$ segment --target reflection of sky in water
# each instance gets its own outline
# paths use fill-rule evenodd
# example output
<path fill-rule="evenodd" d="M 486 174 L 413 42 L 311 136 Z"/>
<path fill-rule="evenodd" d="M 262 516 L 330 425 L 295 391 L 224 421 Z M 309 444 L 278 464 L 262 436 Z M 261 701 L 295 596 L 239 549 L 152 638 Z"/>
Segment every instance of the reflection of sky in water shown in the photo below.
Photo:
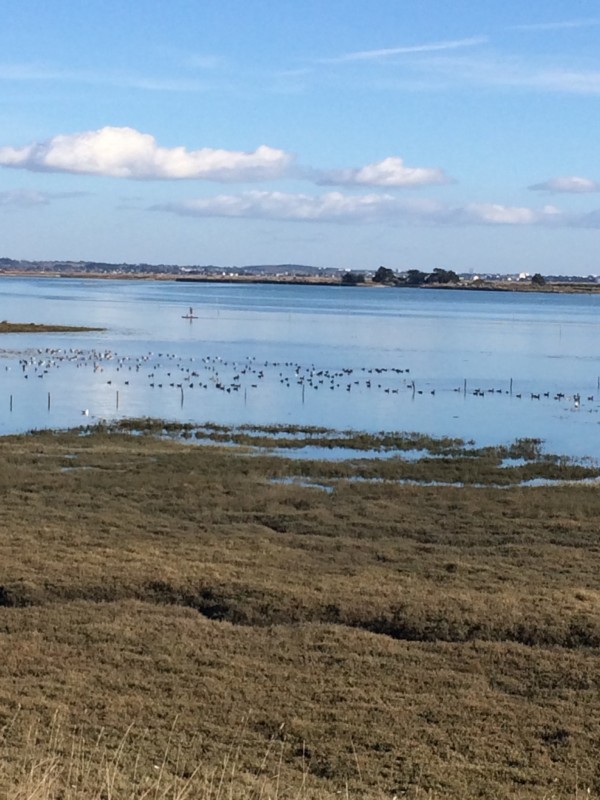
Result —
<path fill-rule="evenodd" d="M 516 437 L 535 436 L 546 440 L 550 449 L 569 454 L 599 456 L 600 356 L 598 350 L 600 297 L 585 295 L 549 295 L 421 290 L 355 289 L 333 287 L 203 284 L 145 281 L 109 281 L 3 278 L 0 284 L 0 319 L 106 326 L 107 332 L 81 335 L 3 336 L 0 345 L 7 354 L 0 364 L 0 432 L 81 424 L 83 408 L 89 410 L 90 419 L 117 416 L 152 416 L 201 421 L 266 424 L 280 422 L 375 430 L 407 430 L 477 439 L 481 443 L 505 442 Z M 97 372 L 84 357 L 67 359 L 64 352 L 41 378 L 30 365 L 27 379 L 13 352 L 47 348 L 107 351 L 130 358 L 120 366 L 116 358 L 104 360 Z M 353 373 L 328 381 L 307 383 L 311 364 L 315 371 L 353 369 Z M 265 373 L 259 380 L 250 370 L 238 379 L 239 390 L 230 387 L 249 357 L 248 365 Z M 217 378 L 201 359 L 221 357 Z M 191 305 L 199 318 L 190 322 L 181 318 Z M 300 365 L 305 385 L 297 383 L 296 365 Z M 187 369 L 200 373 L 195 381 L 188 380 Z M 482 398 L 471 393 L 477 388 L 486 393 Z M 572 398 L 580 393 L 579 408 Z M 388 369 L 378 374 L 367 370 Z"/>

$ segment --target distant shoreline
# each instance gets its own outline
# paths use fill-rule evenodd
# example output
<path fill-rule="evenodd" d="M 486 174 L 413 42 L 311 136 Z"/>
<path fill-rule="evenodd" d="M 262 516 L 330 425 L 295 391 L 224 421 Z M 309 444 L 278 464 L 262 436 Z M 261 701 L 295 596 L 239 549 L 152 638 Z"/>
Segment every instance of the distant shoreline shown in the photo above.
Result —
<path fill-rule="evenodd" d="M 426 290 L 437 289 L 452 291 L 458 290 L 488 292 L 508 292 L 578 294 L 600 294 L 600 284 L 588 283 L 553 282 L 548 279 L 545 285 L 534 285 L 525 281 L 489 281 L 483 280 L 453 284 L 390 285 L 377 283 L 370 281 L 353 286 L 347 287 L 336 278 L 315 276 L 287 276 L 225 275 L 221 276 L 201 275 L 188 276 L 169 273 L 135 273 L 119 274 L 99 272 L 75 272 L 71 273 L 39 272 L 23 270 L 0 271 L 0 279 L 12 277 L 31 278 L 55 278 L 98 280 L 163 281 L 190 283 L 290 285 L 299 286 L 337 286 L 342 288 L 363 289 L 400 289 L 413 288 Z"/>

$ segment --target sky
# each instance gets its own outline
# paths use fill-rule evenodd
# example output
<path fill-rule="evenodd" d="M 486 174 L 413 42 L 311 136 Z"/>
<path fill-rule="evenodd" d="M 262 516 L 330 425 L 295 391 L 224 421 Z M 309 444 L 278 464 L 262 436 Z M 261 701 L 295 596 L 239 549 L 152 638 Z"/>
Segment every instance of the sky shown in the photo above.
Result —
<path fill-rule="evenodd" d="M 198 265 L 296 264 L 370 270 L 382 265 L 396 270 L 445 268 L 468 273 L 600 274 L 600 5 L 597 0 L 451 0 L 127 0 L 3 0 L 0 34 L 0 258 Z"/>

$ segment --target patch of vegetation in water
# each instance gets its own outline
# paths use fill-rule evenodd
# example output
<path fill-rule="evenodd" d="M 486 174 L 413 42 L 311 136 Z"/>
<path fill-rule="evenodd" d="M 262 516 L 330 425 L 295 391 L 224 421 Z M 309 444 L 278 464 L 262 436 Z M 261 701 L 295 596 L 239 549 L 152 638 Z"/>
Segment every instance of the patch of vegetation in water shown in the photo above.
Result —
<path fill-rule="evenodd" d="M 339 432 L 330 429 L 295 426 L 252 426 L 234 427 L 213 423 L 204 424 L 173 422 L 148 418 L 131 418 L 79 428 L 81 433 L 128 434 L 156 436 L 217 446 L 239 447 L 244 454 L 265 455 L 278 465 L 274 475 L 331 481 L 372 480 L 460 485 L 484 485 L 504 487 L 540 480 L 559 482 L 590 480 L 600 478 L 600 468 L 592 463 L 587 464 L 543 452 L 541 439 L 519 438 L 509 445 L 478 447 L 457 438 L 435 437 L 409 432 L 387 432 L 371 433 L 347 430 Z M 351 452 L 351 458 L 318 459 L 318 450 L 334 449 Z M 285 449 L 299 453 L 302 448 L 310 448 L 310 458 L 285 459 Z M 356 455 L 356 451 L 365 451 L 365 458 Z M 378 457 L 377 453 L 386 454 L 386 459 Z M 404 458 L 403 453 L 410 453 L 410 458 Z"/>
<path fill-rule="evenodd" d="M 126 418 L 108 422 L 101 422 L 94 426 L 86 426 L 86 430 L 98 429 L 107 432 L 127 432 L 171 435 L 175 437 L 190 434 L 199 439 L 209 439 L 217 443 L 224 442 L 266 448 L 271 447 L 297 449 L 309 446 L 371 451 L 401 451 L 423 450 L 433 454 L 459 454 L 467 447 L 462 439 L 447 437 L 434 437 L 412 432 L 385 432 L 373 433 L 350 430 L 340 431 L 323 427 L 279 425 L 259 426 L 250 425 L 230 426 L 207 422 L 200 425 L 196 423 L 172 422 L 150 418 Z"/>
<path fill-rule="evenodd" d="M 58 333 L 81 332 L 97 332 L 104 331 L 106 328 L 85 326 L 63 325 L 39 323 L 31 323 L 9 322 L 4 320 L 0 322 L 0 334 L 5 333 Z"/>

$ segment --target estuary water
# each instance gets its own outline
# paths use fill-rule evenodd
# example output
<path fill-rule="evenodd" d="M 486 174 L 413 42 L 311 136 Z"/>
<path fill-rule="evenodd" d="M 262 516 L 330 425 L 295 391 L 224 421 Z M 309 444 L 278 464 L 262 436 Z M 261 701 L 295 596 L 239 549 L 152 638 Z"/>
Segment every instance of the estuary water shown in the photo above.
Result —
<path fill-rule="evenodd" d="M 542 438 L 546 452 L 600 459 L 600 296 L 290 285 L 194 283 L 169 281 L 7 277 L 0 279 L 0 320 L 96 326 L 106 329 L 99 333 L 3 335 L 0 341 L 0 434 L 43 428 L 63 428 L 109 418 L 147 416 L 194 422 L 315 425 L 373 431 L 390 430 L 456 436 L 482 444 L 506 443 L 520 437 Z M 194 319 L 185 319 L 192 307 Z"/>

